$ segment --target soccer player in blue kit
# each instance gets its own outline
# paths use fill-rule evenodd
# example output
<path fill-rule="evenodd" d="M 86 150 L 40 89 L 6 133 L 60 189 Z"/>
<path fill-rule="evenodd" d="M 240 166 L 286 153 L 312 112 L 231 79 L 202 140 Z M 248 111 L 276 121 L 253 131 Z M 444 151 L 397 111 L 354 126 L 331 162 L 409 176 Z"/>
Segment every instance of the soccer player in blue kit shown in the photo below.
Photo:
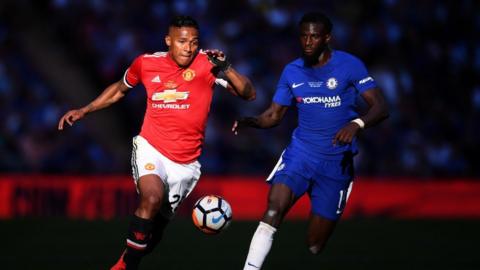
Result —
<path fill-rule="evenodd" d="M 344 209 L 351 188 L 354 175 L 353 158 L 357 152 L 356 135 L 360 130 L 377 124 L 388 117 L 388 110 L 381 91 L 377 88 L 374 79 L 370 76 L 361 60 L 345 52 L 331 49 L 328 44 L 331 38 L 332 23 L 324 14 L 316 12 L 304 14 L 300 22 L 300 41 L 303 53 L 301 57 L 286 65 L 280 78 L 270 107 L 259 116 L 242 118 L 234 122 L 232 130 L 235 134 L 243 127 L 270 128 L 279 124 L 288 108 L 295 103 L 298 110 L 298 126 L 293 133 L 290 143 L 281 156 L 277 164 L 267 180 L 271 185 L 268 197 L 268 204 L 262 220 L 252 238 L 244 270 L 260 269 L 272 245 L 273 237 L 284 217 L 297 200 L 306 193 L 310 196 L 311 210 L 307 235 L 307 244 L 311 253 L 316 254 L 320 253 L 324 247 Z M 369 106 L 367 112 L 360 116 L 356 111 L 355 100 L 360 94 Z"/>

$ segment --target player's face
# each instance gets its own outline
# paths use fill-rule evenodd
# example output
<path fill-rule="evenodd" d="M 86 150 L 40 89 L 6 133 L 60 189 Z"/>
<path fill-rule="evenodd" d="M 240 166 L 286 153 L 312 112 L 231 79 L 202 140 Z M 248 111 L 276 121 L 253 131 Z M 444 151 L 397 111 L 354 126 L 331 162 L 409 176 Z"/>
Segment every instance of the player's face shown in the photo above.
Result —
<path fill-rule="evenodd" d="M 165 39 L 166 44 L 169 48 L 169 53 L 173 60 L 181 67 L 185 67 L 189 65 L 195 57 L 198 47 L 199 39 L 198 34 L 198 30 L 192 27 L 170 27 L 169 32 Z"/>
<path fill-rule="evenodd" d="M 300 40 L 302 48 L 303 56 L 307 58 L 313 59 L 317 59 L 326 48 L 330 39 L 330 34 L 326 33 L 325 32 L 323 24 L 315 23 L 305 23 L 300 26 Z"/>

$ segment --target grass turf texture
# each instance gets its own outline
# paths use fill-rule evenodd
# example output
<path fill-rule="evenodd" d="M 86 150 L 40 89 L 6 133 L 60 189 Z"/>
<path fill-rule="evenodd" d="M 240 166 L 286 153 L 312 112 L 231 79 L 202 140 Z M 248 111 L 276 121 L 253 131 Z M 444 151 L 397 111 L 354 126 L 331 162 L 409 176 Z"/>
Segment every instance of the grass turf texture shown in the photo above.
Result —
<path fill-rule="evenodd" d="M 480 220 L 403 220 L 364 219 L 341 221 L 323 254 L 315 256 L 309 254 L 305 244 L 306 222 L 286 222 L 277 233 L 272 250 L 264 266 L 263 270 L 296 269 L 390 269 L 480 269 L 480 258 L 477 245 L 480 241 Z M 126 219 L 110 221 L 86 221 L 59 219 L 21 219 L 0 221 L 0 230 L 3 239 L 0 251 L 0 270 L 20 269 L 51 270 L 60 269 L 78 270 L 96 269 L 108 269 L 118 258 L 121 252 L 128 223 Z M 229 229 L 219 235 L 214 236 L 204 235 L 195 228 L 190 219 L 178 218 L 168 227 L 163 241 L 152 254 L 145 258 L 141 266 L 142 270 L 223 269 L 242 269 L 252 234 L 256 228 L 258 222 L 245 222 L 233 221 Z"/>

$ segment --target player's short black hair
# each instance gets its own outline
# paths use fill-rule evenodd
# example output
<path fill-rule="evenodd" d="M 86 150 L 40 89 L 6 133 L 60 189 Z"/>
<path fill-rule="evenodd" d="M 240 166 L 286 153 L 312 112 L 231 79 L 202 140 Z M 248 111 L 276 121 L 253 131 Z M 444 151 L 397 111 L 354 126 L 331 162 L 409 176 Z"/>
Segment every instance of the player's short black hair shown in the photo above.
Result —
<path fill-rule="evenodd" d="M 308 12 L 303 15 L 299 23 L 299 27 L 300 26 L 305 23 L 318 23 L 323 25 L 325 30 L 327 34 L 330 34 L 332 30 L 333 26 L 331 21 L 324 13 L 318 12 Z"/>
<path fill-rule="evenodd" d="M 177 15 L 171 19 L 169 26 L 172 27 L 192 27 L 198 30 L 199 30 L 199 26 L 196 20 L 189 16 L 183 15 Z"/>

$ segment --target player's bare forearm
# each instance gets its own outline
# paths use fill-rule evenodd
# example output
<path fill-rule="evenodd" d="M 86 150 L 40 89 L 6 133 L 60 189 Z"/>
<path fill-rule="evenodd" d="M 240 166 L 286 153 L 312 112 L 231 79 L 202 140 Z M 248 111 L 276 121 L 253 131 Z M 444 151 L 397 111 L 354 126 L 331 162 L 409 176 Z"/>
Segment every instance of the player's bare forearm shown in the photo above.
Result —
<path fill-rule="evenodd" d="M 386 102 L 380 90 L 378 89 L 372 89 L 363 93 L 362 96 L 365 99 L 369 106 L 367 113 L 361 117 L 361 118 L 365 124 L 365 127 L 369 127 L 374 126 L 389 117 L 388 107 Z"/>
<path fill-rule="evenodd" d="M 107 107 L 116 102 L 124 96 L 126 91 L 129 89 L 121 80 L 107 87 L 97 98 L 87 105 L 79 109 L 71 110 L 64 114 L 59 121 L 58 126 L 58 130 L 63 130 L 64 124 L 66 123 L 72 126 L 74 122 L 75 122 L 81 119 L 88 113 Z"/>
<path fill-rule="evenodd" d="M 246 77 L 237 72 L 234 68 L 231 67 L 224 71 L 225 76 L 228 78 L 230 86 L 231 86 L 236 94 L 246 100 L 251 101 L 255 99 L 256 97 L 256 91 L 253 85 L 250 80 Z"/>
<path fill-rule="evenodd" d="M 247 117 L 241 118 L 234 122 L 232 130 L 236 135 L 238 132 L 238 130 L 244 127 L 250 127 L 264 129 L 270 128 L 276 126 L 280 123 L 289 107 L 287 106 L 283 106 L 276 103 L 272 102 L 271 106 L 265 111 L 261 114 L 257 116 L 251 117 Z"/>
<path fill-rule="evenodd" d="M 86 113 L 88 113 L 102 109 L 107 107 L 115 103 L 123 97 L 124 97 L 126 92 L 129 88 L 124 84 L 122 80 L 121 80 L 112 84 L 105 89 L 97 98 L 87 105 L 80 109 Z"/>
<path fill-rule="evenodd" d="M 273 102 L 270 107 L 260 115 L 254 117 L 250 117 L 242 118 L 245 119 L 245 125 L 256 128 L 260 128 L 264 129 L 274 127 L 278 125 L 283 118 L 285 113 L 288 108 L 287 106 L 282 106 Z"/>
<path fill-rule="evenodd" d="M 271 128 L 276 126 L 280 123 L 280 119 L 274 116 L 274 114 L 266 111 L 262 114 L 258 116 L 252 117 L 246 117 L 246 124 L 251 127 L 264 129 Z"/>
<path fill-rule="evenodd" d="M 389 116 L 387 105 L 385 100 L 382 94 L 379 89 L 372 89 L 365 91 L 362 95 L 368 104 L 369 106 L 367 113 L 358 119 L 352 120 L 354 121 L 348 123 L 338 131 L 332 141 L 332 145 L 343 144 L 350 144 L 361 128 L 365 128 L 373 126 L 379 123 L 385 119 Z M 355 122 L 359 120 L 361 122 Z"/>
<path fill-rule="evenodd" d="M 276 125 L 275 123 L 270 123 L 260 116 L 255 116 L 257 117 L 244 117 L 237 120 L 234 123 L 231 130 L 236 135 L 238 135 L 238 131 L 243 128 L 247 127 L 260 128 L 268 128 L 272 127 Z"/>

